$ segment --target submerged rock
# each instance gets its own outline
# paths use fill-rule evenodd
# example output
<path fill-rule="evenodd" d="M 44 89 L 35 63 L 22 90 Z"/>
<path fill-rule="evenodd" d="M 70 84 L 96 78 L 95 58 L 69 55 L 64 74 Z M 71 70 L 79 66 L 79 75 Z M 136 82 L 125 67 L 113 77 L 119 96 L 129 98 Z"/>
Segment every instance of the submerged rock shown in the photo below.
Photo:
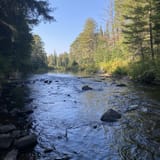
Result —
<path fill-rule="evenodd" d="M 44 80 L 44 83 L 49 84 L 53 82 L 50 80 Z"/>
<path fill-rule="evenodd" d="M 13 141 L 13 139 L 10 134 L 0 134 L 0 149 L 8 149 L 11 145 Z"/>
<path fill-rule="evenodd" d="M 28 135 L 21 138 L 16 141 L 15 145 L 17 149 L 29 149 L 29 147 L 32 147 L 36 145 L 37 143 L 37 139 L 36 135 L 32 134 L 33 135 Z"/>
<path fill-rule="evenodd" d="M 112 109 L 110 109 L 102 115 L 101 120 L 102 121 L 110 122 L 114 122 L 121 118 L 121 114 L 116 111 Z"/>
<path fill-rule="evenodd" d="M 54 160 L 70 160 L 72 158 L 69 156 L 65 156 L 61 158 L 57 158 Z"/>
<path fill-rule="evenodd" d="M 122 83 L 120 84 L 115 85 L 118 87 L 126 87 L 127 85 Z"/>
<path fill-rule="evenodd" d="M 18 150 L 17 150 L 13 149 L 15 150 L 10 151 L 6 156 L 4 159 L 5 160 L 17 160 Z"/>
<path fill-rule="evenodd" d="M 132 105 L 128 106 L 125 112 L 130 112 L 138 109 L 139 107 L 139 106 L 135 104 L 136 105 Z"/>
<path fill-rule="evenodd" d="M 44 151 L 44 153 L 49 153 L 53 151 L 53 148 L 46 148 Z"/>
<path fill-rule="evenodd" d="M 82 87 L 82 90 L 86 91 L 87 90 L 92 90 L 92 88 L 87 85 L 86 85 Z"/>

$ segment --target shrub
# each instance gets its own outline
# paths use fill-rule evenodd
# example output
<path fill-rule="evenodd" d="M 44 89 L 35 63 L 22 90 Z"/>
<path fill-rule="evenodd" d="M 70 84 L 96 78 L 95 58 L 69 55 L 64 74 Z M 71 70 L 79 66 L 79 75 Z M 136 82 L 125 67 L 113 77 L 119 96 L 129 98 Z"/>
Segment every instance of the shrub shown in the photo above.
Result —
<path fill-rule="evenodd" d="M 158 62 L 150 60 L 146 60 L 144 63 L 144 61 L 140 61 L 130 64 L 129 74 L 132 78 L 133 79 L 140 82 L 150 84 L 148 83 L 153 83 L 154 81 L 159 79 L 160 71 L 160 64 Z"/>
<path fill-rule="evenodd" d="M 121 67 L 119 66 L 113 71 L 113 75 L 120 76 L 122 76 L 127 75 L 127 71 L 126 67 Z"/>

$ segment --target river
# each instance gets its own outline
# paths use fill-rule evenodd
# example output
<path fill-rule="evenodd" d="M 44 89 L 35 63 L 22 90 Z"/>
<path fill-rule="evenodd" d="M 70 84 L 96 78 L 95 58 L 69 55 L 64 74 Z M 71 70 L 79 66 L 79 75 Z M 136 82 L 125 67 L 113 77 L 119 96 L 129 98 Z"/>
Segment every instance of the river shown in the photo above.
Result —
<path fill-rule="evenodd" d="M 28 85 L 30 92 L 29 97 L 33 99 L 33 101 L 25 107 L 33 108 L 34 112 L 29 116 L 28 121 L 32 122 L 31 132 L 35 133 L 38 137 L 38 143 L 34 150 L 38 160 L 65 160 L 69 159 L 74 160 L 152 160 L 160 160 L 160 112 L 159 89 L 151 87 L 140 87 L 133 84 L 131 82 L 109 78 L 96 77 L 78 77 L 71 74 L 58 74 L 48 73 L 44 74 L 34 75 L 29 78 L 30 83 Z M 116 122 L 102 122 L 100 119 L 104 112 L 111 108 L 122 114 L 122 118 Z M 83 92 L 82 87 L 86 85 L 88 85 L 94 89 Z M 116 84 L 125 83 L 126 86 L 121 87 Z"/>

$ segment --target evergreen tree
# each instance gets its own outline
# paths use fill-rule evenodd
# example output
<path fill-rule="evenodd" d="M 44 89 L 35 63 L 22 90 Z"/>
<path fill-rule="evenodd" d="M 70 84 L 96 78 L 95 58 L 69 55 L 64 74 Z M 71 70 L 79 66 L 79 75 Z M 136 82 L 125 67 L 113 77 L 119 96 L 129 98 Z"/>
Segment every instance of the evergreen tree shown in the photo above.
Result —
<path fill-rule="evenodd" d="M 94 55 L 97 45 L 97 39 L 96 28 L 96 24 L 94 20 L 90 18 L 86 20 L 86 22 L 83 30 L 72 44 L 70 48 L 70 52 L 72 59 L 72 61 L 74 61 L 78 62 L 78 64 L 85 68 L 88 65 L 94 63 Z"/>
<path fill-rule="evenodd" d="M 47 58 L 44 48 L 44 44 L 41 39 L 38 35 L 34 35 L 33 38 L 32 46 L 31 61 L 32 69 L 34 70 L 43 69 L 41 68 L 46 68 L 47 66 Z"/>
<path fill-rule="evenodd" d="M 23 72 L 21 71 L 26 71 L 30 64 L 29 63 L 31 48 L 32 37 L 31 30 L 32 26 L 38 24 L 41 19 L 48 21 L 53 20 L 55 19 L 50 14 L 51 10 L 47 1 L 43 0 L 42 1 L 34 0 L 21 1 L 13 0 L 1 0 L 0 3 L 0 69 L 1 74 L 10 75 L 10 74 L 18 71 Z"/>

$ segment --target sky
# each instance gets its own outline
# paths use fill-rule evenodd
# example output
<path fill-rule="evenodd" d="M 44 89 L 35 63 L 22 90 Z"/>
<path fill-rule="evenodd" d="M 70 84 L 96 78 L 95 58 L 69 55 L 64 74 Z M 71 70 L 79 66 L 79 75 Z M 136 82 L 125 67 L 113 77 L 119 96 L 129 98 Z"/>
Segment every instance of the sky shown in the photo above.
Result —
<path fill-rule="evenodd" d="M 54 52 L 55 50 L 57 54 L 58 54 L 66 52 L 69 52 L 70 45 L 83 30 L 84 26 L 85 23 L 88 18 L 92 18 L 97 22 L 98 26 L 102 25 L 103 26 L 104 24 L 105 10 L 107 3 L 111 0 L 49 0 L 50 6 L 56 8 L 54 12 L 51 14 L 55 17 L 56 21 L 56 22 L 47 23 L 41 22 L 37 27 L 36 25 L 33 29 L 33 34 L 38 34 L 41 38 L 45 45 L 44 47 L 47 54 L 55 53 Z"/>

